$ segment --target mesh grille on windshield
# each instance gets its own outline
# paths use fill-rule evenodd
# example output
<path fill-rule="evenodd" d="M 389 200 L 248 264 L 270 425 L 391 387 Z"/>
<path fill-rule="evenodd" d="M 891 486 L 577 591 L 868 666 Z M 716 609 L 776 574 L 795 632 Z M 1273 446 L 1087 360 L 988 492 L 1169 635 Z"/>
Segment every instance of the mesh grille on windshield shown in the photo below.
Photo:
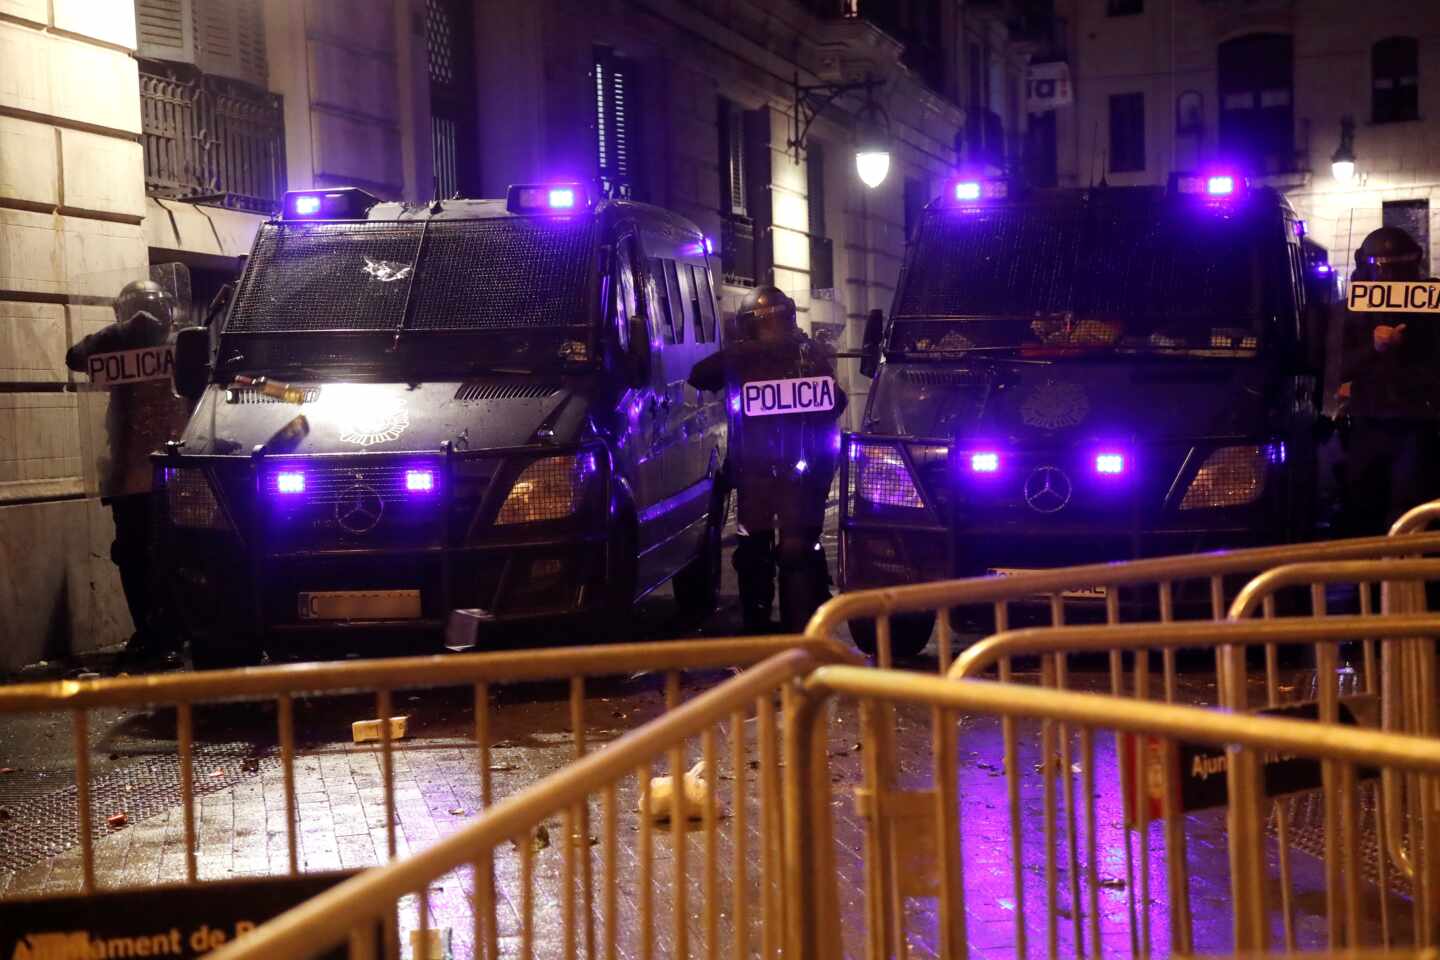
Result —
<path fill-rule="evenodd" d="M 1260 285 L 1255 282 L 1254 230 L 1219 217 L 1192 217 L 1181 223 L 1171 216 L 1143 215 L 1134 211 L 1020 206 L 977 212 L 932 211 L 923 222 L 917 257 L 909 267 L 897 314 L 915 316 L 1030 316 L 1066 313 L 1104 317 L 1158 319 L 1202 315 L 1250 319 L 1258 314 Z"/>
<path fill-rule="evenodd" d="M 508 218 L 431 222 L 427 232 L 423 221 L 264 225 L 225 332 L 231 333 L 351 331 L 368 332 L 398 329 L 409 301 L 408 331 L 473 330 L 555 327 L 586 323 L 585 292 L 594 222 L 590 217 L 569 218 Z"/>

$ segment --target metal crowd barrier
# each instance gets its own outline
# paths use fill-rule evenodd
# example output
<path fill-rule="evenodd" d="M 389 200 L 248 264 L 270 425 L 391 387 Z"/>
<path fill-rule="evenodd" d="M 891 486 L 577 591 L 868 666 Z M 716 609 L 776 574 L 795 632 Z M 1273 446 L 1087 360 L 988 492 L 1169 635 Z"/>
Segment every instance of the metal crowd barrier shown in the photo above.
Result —
<path fill-rule="evenodd" d="M 1271 956 L 1271 874 L 1262 808 L 1266 794 L 1262 762 L 1318 760 L 1330 768 L 1347 798 L 1378 767 L 1416 776 L 1433 803 L 1440 770 L 1440 741 L 1401 734 L 1058 690 L 819 663 L 812 654 L 797 650 L 777 655 L 496 805 L 458 833 L 403 861 L 354 877 L 211 954 L 217 960 L 314 957 L 339 947 L 353 957 L 399 956 L 398 939 L 380 933 L 398 912 L 423 944 L 432 926 L 426 892 L 487 862 L 519 860 L 511 895 L 520 926 L 505 955 L 813 958 L 1029 955 L 1025 883 L 1015 880 L 1016 898 L 1007 902 L 996 877 L 1035 877 L 1033 846 L 1013 848 L 1007 831 L 991 829 L 984 769 L 958 766 L 955 750 L 935 754 L 929 789 L 894 790 L 910 808 L 931 815 L 938 828 L 927 832 L 906 821 L 871 821 L 859 851 L 840 839 L 847 818 L 834 773 L 837 748 L 832 698 L 853 699 L 873 715 L 883 706 L 934 712 L 952 735 L 986 720 L 1041 724 L 1050 742 L 1061 724 L 1081 740 L 1086 785 L 1084 829 L 1063 838 L 1068 847 L 1084 842 L 1083 889 L 1063 905 L 1049 897 L 1043 921 L 1046 955 L 1190 955 L 1196 951 L 1237 956 Z M 1224 827 L 1209 831 L 1229 866 L 1208 899 L 1221 902 L 1228 932 L 1190 932 L 1187 891 L 1177 885 L 1168 891 L 1169 947 L 1156 950 L 1132 916 L 1116 906 L 1100 838 L 1117 807 L 1095 803 L 1096 735 L 1109 734 L 1146 762 L 1128 792 L 1123 817 L 1167 824 L 1160 850 L 1171 882 L 1183 872 L 1185 818 L 1180 817 L 1176 757 L 1198 751 L 1225 779 L 1228 800 Z M 697 749 L 717 784 L 724 783 L 718 741 L 732 731 L 736 714 L 780 696 L 782 721 L 763 735 L 784 739 L 780 789 L 737 779 L 727 790 L 706 789 L 694 839 L 671 820 L 668 845 L 657 861 L 650 821 L 624 801 L 648 802 L 653 764 L 661 763 L 678 778 Z M 556 817 L 594 806 L 601 810 L 601 886 L 577 885 L 575 872 L 540 876 L 526 845 L 506 846 Z M 1368 946 L 1367 912 L 1377 892 L 1347 867 L 1333 908 L 1345 919 L 1335 950 Z M 747 875 L 747 810 L 775 805 L 783 799 L 783 850 L 755 847 L 762 876 Z M 483 935 L 498 924 L 495 905 L 474 886 L 461 903 L 481 958 L 501 956 Z M 1394 923 L 1384 938 L 1428 949 L 1436 940 L 1432 915 L 1406 932 Z M 1034 797 L 1009 795 L 1002 804 L 1013 834 L 1023 833 Z M 867 768 L 886 762 L 886 738 L 872 725 L 859 746 Z M 620 838 L 632 827 L 639 841 L 633 863 L 618 856 Z M 1042 882 L 1046 890 L 1061 890 L 1052 860 Z M 934 897 L 934 910 L 916 917 L 915 897 Z M 1007 771 L 1032 761 L 1006 748 Z M 717 880 L 722 859 L 738 870 L 723 884 Z M 856 806 L 873 802 L 873 781 L 868 778 Z M 1058 762 L 1048 746 L 1039 756 L 1042 769 Z M 1050 849 L 1062 840 L 1048 831 L 1042 842 Z M 776 886 L 770 866 L 779 865 L 784 883 Z M 1356 834 L 1341 822 L 1346 844 Z"/>
<path fill-rule="evenodd" d="M 573 755 L 578 758 L 587 752 L 586 679 L 644 673 L 664 675 L 667 709 L 678 703 L 681 672 L 750 666 L 782 650 L 801 648 L 820 659 L 859 660 L 854 652 L 831 641 L 811 641 L 795 635 L 711 640 L 690 640 L 326 663 L 322 662 L 192 673 L 0 686 L 0 714 L 69 713 L 75 764 L 76 843 L 80 851 L 79 892 L 86 894 L 148 883 L 104 883 L 97 876 L 95 846 L 98 825 L 91 798 L 91 713 L 106 708 L 175 708 L 179 798 L 183 819 L 186 884 L 198 884 L 196 806 L 196 708 L 214 704 L 246 701 L 273 705 L 284 794 L 284 814 L 289 875 L 300 874 L 297 834 L 300 820 L 296 794 L 297 741 L 295 723 L 296 701 L 307 697 L 359 692 L 374 694 L 374 717 L 382 719 L 401 716 L 394 703 L 395 692 L 420 688 L 470 688 L 473 693 L 473 733 L 480 806 L 487 809 L 493 801 L 491 688 L 516 682 L 567 681 Z M 408 748 L 394 737 L 389 722 L 377 722 L 388 857 L 397 855 L 394 755 Z M 775 776 L 775 756 L 765 753 L 756 761 L 766 777 Z M 5 898 L 39 891 L 12 887 Z M 773 712 L 760 714 L 761 725 L 773 722 Z"/>

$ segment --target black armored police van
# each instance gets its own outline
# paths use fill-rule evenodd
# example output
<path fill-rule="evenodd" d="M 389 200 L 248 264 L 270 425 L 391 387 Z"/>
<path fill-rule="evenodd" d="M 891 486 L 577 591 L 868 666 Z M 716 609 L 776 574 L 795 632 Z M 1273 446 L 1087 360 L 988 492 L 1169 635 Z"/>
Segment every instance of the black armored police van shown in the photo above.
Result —
<path fill-rule="evenodd" d="M 1321 269 L 1322 257 L 1302 249 L 1303 224 L 1282 196 L 1231 173 L 1173 177 L 1167 187 L 1111 187 L 1014 192 L 1008 183 L 959 179 L 926 208 L 908 252 L 889 319 L 870 325 L 862 371 L 875 377 L 860 431 L 844 436 L 840 547 L 842 588 L 849 590 L 945 577 L 978 575 L 1307 539 L 1314 525 L 1317 376 L 1324 370 L 1323 337 L 1306 306 L 1307 272 Z M 932 620 L 914 616 L 894 623 L 895 650 L 919 650 L 930 636 Z"/>
<path fill-rule="evenodd" d="M 650 205 L 593 198 L 582 183 L 512 186 L 504 200 L 448 200 L 422 205 L 382 202 L 355 188 L 287 193 L 282 216 L 262 226 L 237 287 L 207 325 L 176 343 L 177 388 L 197 404 L 181 439 L 155 458 L 167 514 L 164 546 L 185 630 L 198 665 L 252 662 L 262 653 L 302 652 L 307 638 L 344 631 L 373 636 L 437 633 L 457 607 L 485 624 L 572 617 L 586 636 L 622 634 L 635 600 L 669 580 L 687 613 L 702 616 L 715 606 L 726 498 L 716 481 L 724 455 L 726 415 L 722 396 L 699 394 L 684 382 L 693 364 L 721 346 L 707 239 L 687 220 Z"/>

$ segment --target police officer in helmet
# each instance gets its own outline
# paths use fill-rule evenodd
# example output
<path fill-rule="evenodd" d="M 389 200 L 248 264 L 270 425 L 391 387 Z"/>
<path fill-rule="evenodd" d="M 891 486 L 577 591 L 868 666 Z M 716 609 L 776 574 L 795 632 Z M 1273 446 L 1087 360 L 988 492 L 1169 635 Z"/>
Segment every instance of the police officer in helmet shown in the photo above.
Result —
<path fill-rule="evenodd" d="M 174 652 L 178 641 L 172 620 L 152 581 L 153 469 L 148 457 L 184 428 L 186 412 L 184 404 L 174 396 L 169 378 L 116 386 L 112 391 L 106 419 L 110 461 L 103 468 L 101 501 L 111 508 L 116 530 L 110 557 L 116 565 L 135 631 L 126 648 L 126 658 L 166 656 Z M 76 343 L 66 354 L 67 367 L 85 373 L 90 356 L 165 345 L 170 339 L 176 319 L 176 302 L 167 289 L 150 279 L 127 283 L 114 301 L 116 321 Z"/>
<path fill-rule="evenodd" d="M 1435 328 L 1440 317 L 1390 312 L 1346 312 L 1344 319 L 1344 341 L 1341 378 L 1348 386 L 1347 414 L 1349 418 L 1347 478 L 1349 507 L 1356 535 L 1384 534 L 1394 520 L 1415 505 L 1440 495 L 1440 344 Z M 1356 266 L 1352 281 L 1423 281 L 1427 274 L 1422 248 L 1407 232 L 1393 226 L 1370 232 L 1356 253 Z"/>
<path fill-rule="evenodd" d="M 828 570 L 820 541 L 826 501 L 838 458 L 838 420 L 847 398 L 835 383 L 833 365 L 825 350 L 797 328 L 795 302 L 774 286 L 760 286 L 746 296 L 736 316 L 741 339 L 695 365 L 688 383 L 703 391 L 726 391 L 731 415 L 728 465 L 737 494 L 737 546 L 732 560 L 738 576 L 746 630 L 768 631 L 778 573 L 782 625 L 786 631 L 800 632 L 816 608 L 828 597 Z M 761 401 L 758 383 L 782 380 Z"/>

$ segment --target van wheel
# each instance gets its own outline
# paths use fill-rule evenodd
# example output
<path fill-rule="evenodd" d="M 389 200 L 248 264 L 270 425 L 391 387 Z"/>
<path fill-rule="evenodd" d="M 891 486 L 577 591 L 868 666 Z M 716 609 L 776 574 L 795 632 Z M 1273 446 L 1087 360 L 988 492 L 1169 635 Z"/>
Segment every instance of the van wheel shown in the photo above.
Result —
<path fill-rule="evenodd" d="M 891 618 L 891 655 L 896 658 L 908 658 L 917 656 L 928 645 L 935 625 L 936 615 L 932 613 L 895 614 Z M 851 635 L 857 647 L 869 656 L 878 656 L 878 638 L 874 620 L 849 620 Z"/>
<path fill-rule="evenodd" d="M 260 643 L 249 630 L 220 630 L 202 635 L 193 635 L 190 640 L 190 655 L 193 668 L 197 671 L 234 668 L 259 665 L 263 658 L 263 649 Z"/>
<path fill-rule="evenodd" d="M 622 516 L 618 521 L 615 534 L 608 545 L 606 569 L 606 581 L 600 615 L 603 621 L 595 624 L 591 632 L 597 642 L 623 642 L 631 639 L 635 616 L 635 597 L 638 579 L 637 534 L 634 516 Z"/>
<path fill-rule="evenodd" d="M 722 571 L 722 538 L 728 512 L 728 496 L 717 506 L 712 506 L 700 553 L 673 577 L 672 586 L 679 611 L 685 619 L 698 623 L 710 616 L 717 608 Z"/>

